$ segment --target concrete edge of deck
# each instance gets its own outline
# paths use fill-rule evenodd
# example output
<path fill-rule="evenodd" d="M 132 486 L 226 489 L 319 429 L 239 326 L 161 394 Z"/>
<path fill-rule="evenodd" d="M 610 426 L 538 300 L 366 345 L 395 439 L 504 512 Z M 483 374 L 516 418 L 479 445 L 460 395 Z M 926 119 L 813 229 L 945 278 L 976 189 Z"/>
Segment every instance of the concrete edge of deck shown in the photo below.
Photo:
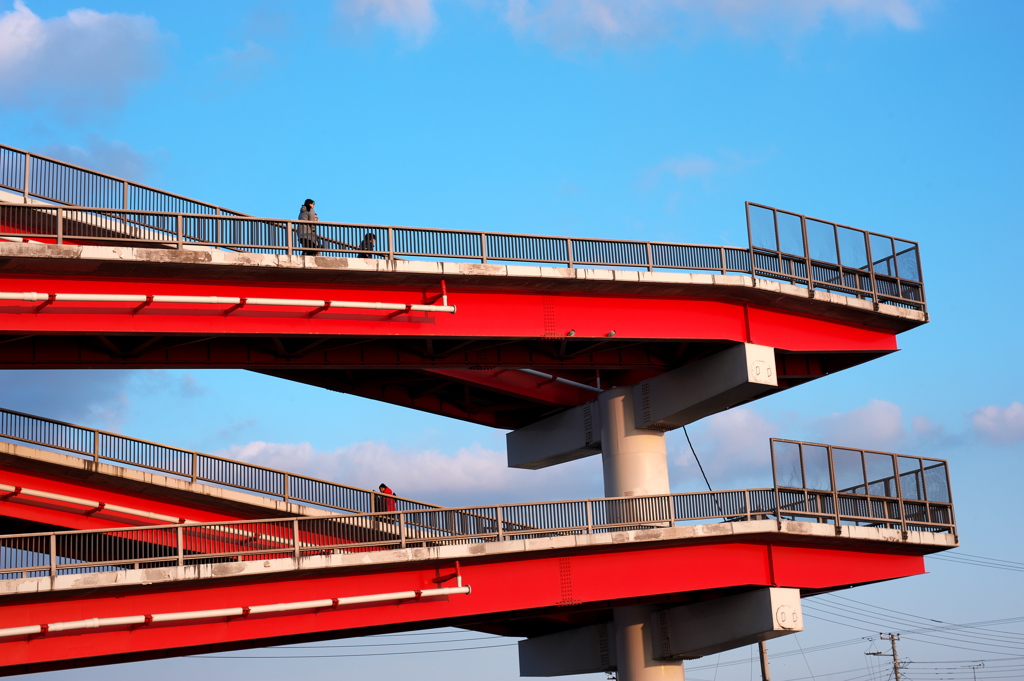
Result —
<path fill-rule="evenodd" d="M 211 506 L 221 503 L 238 504 L 251 508 L 267 509 L 273 516 L 286 517 L 307 516 L 314 517 L 334 515 L 342 512 L 318 508 L 196 482 L 95 460 L 0 440 L 0 462 L 6 458 L 20 469 L 27 470 L 62 467 L 84 482 L 89 482 L 94 476 L 102 476 L 101 480 L 91 480 L 121 491 L 140 493 L 147 486 L 153 486 L 206 499 Z"/>
<path fill-rule="evenodd" d="M 593 534 L 552 536 L 494 542 L 356 552 L 202 565 L 149 568 L 4 580 L 0 581 L 0 596 L 123 586 L 143 586 L 210 579 L 256 577 L 287 572 L 329 569 L 353 570 L 380 569 L 420 562 L 424 563 L 493 558 L 509 558 L 517 555 L 590 548 L 600 551 L 628 544 L 640 546 L 669 542 L 733 539 L 739 541 L 768 537 L 776 541 L 803 543 L 812 542 L 817 546 L 873 546 L 874 550 L 915 553 L 923 555 L 958 547 L 955 535 L 912 531 L 903 539 L 901 530 L 842 525 L 840 535 L 836 535 L 834 525 L 805 522 L 784 521 L 780 524 L 774 520 L 755 520 Z"/>
<path fill-rule="evenodd" d="M 103 270 L 105 265 L 167 265 L 201 267 L 248 271 L 247 277 L 272 269 L 280 273 L 299 273 L 336 283 L 338 277 L 375 272 L 394 280 L 411 280 L 424 277 L 448 279 L 449 286 L 461 280 L 477 285 L 487 284 L 533 291 L 568 287 L 593 293 L 612 292 L 617 288 L 628 286 L 633 291 L 639 286 L 674 295 L 684 294 L 672 288 L 712 289 L 756 296 L 778 303 L 785 301 L 831 310 L 840 315 L 846 310 L 857 315 L 871 314 L 876 319 L 889 318 L 901 327 L 909 328 L 928 321 L 925 312 L 888 304 L 879 304 L 877 310 L 872 302 L 819 289 L 812 291 L 798 285 L 752 277 L 747 275 L 557 267 L 415 260 L 397 260 L 230 252 L 202 247 L 186 247 L 182 250 L 112 246 L 55 245 L 39 243 L 16 243 L 0 241 L 0 258 L 46 259 L 61 261 L 66 268 L 69 261 L 78 261 L 84 270 Z M 214 278 L 224 277 L 226 273 L 221 271 Z"/>

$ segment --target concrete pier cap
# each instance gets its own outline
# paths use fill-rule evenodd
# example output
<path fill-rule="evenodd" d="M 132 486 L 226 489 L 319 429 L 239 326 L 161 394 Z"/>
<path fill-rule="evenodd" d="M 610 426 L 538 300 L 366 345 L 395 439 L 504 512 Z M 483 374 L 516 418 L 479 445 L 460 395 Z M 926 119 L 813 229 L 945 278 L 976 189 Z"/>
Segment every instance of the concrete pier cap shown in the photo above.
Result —
<path fill-rule="evenodd" d="M 739 594 L 683 606 L 657 609 L 644 605 L 616 608 L 613 623 L 591 625 L 519 641 L 520 676 L 545 677 L 616 671 L 619 681 L 649 681 L 684 678 L 683 662 L 802 631 L 803 623 L 799 588 L 762 588 Z"/>
<path fill-rule="evenodd" d="M 569 409 L 508 433 L 506 437 L 508 465 L 515 468 L 539 469 L 601 453 L 608 445 L 604 421 L 611 408 L 608 395 L 615 395 L 630 412 L 630 429 L 659 435 L 779 389 L 774 347 L 743 343 L 632 386 L 607 390 L 594 401 Z"/>

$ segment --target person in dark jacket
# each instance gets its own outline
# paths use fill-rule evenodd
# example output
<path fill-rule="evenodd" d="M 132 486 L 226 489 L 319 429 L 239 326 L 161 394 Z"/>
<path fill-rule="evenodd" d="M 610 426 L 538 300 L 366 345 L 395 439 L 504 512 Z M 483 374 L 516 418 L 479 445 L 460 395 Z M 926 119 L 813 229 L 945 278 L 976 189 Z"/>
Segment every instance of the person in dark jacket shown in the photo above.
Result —
<path fill-rule="evenodd" d="M 359 245 L 359 251 L 368 251 L 357 254 L 359 258 L 371 258 L 374 256 L 369 252 L 375 251 L 376 235 L 372 233 L 367 233 Z"/>
<path fill-rule="evenodd" d="M 315 222 L 318 222 L 318 216 L 315 211 L 315 202 L 311 199 L 307 199 L 301 207 L 298 219 L 302 224 L 298 225 L 297 229 L 298 239 L 301 245 L 307 247 L 303 254 L 309 256 L 314 256 L 318 255 L 321 244 L 319 236 L 317 235 Z"/>

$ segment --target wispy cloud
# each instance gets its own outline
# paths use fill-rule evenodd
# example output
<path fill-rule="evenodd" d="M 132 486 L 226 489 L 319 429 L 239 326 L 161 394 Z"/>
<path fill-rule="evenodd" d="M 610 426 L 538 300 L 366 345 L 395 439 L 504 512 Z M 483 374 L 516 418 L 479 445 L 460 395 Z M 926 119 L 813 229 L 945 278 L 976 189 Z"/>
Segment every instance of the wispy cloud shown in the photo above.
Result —
<path fill-rule="evenodd" d="M 831 16 L 851 27 L 892 26 L 902 30 L 913 30 L 921 27 L 921 7 L 928 0 L 716 0 L 630 0 L 504 0 L 482 4 L 498 11 L 502 19 L 519 38 L 538 42 L 562 51 L 604 46 L 631 47 L 651 45 L 661 41 L 691 40 L 722 32 L 739 37 L 778 37 L 804 34 L 818 29 Z M 396 32 L 400 37 L 415 45 L 423 45 L 438 27 L 437 0 L 336 0 L 335 7 L 348 28 L 379 27 Z M 480 0 L 462 0 L 467 4 L 482 6 Z"/>
<path fill-rule="evenodd" d="M 698 457 L 711 485 L 716 489 L 731 488 L 748 483 L 758 485 L 770 483 L 771 474 L 769 438 L 779 436 L 780 426 L 755 409 L 741 407 L 722 412 L 706 419 L 700 424 L 689 428 L 694 451 L 692 453 L 684 435 L 680 430 L 671 435 L 674 450 L 670 457 L 676 484 L 686 483 L 688 489 L 700 489 L 704 484 L 694 453 Z"/>
<path fill-rule="evenodd" d="M 971 417 L 971 423 L 975 432 L 987 441 L 999 444 L 1012 444 L 1024 441 L 1024 404 L 1018 401 L 1014 401 L 1007 407 L 991 405 L 976 410 Z"/>
<path fill-rule="evenodd" d="M 616 0 L 509 0 L 503 17 L 517 34 L 563 50 L 605 45 L 630 46 L 644 45 L 667 39 L 689 39 L 724 30 L 738 36 L 794 35 L 816 30 L 828 17 L 833 16 L 851 26 L 890 25 L 903 30 L 918 29 L 921 24 L 920 0 L 719 0 L 713 3 L 702 0 L 637 0 L 627 3 Z"/>
<path fill-rule="evenodd" d="M 89 135 L 83 145 L 72 145 L 60 144 L 50 145 L 39 150 L 39 154 L 135 181 L 143 181 L 153 166 L 152 158 L 139 152 L 126 143 L 117 140 L 107 141 L 96 135 Z"/>
<path fill-rule="evenodd" d="M 120 107 L 134 84 L 153 78 L 159 73 L 166 38 L 159 31 L 156 21 L 146 16 L 96 12 L 88 9 L 75 9 L 60 17 L 44 19 L 33 13 L 22 0 L 15 0 L 13 9 L 0 15 L 0 107 L 10 108 L 55 107 L 65 116 L 73 117 L 88 109 L 108 109 Z"/>
<path fill-rule="evenodd" d="M 226 48 L 212 60 L 219 65 L 219 75 L 223 78 L 229 80 L 251 80 L 260 77 L 276 60 L 276 55 L 272 50 L 251 40 L 247 40 L 244 46 L 239 49 Z"/>
<path fill-rule="evenodd" d="M 434 0 L 336 0 L 335 7 L 342 18 L 346 29 L 359 31 L 379 26 L 397 33 L 399 37 L 416 46 L 424 44 L 436 28 L 438 20 L 434 5 Z"/>
<path fill-rule="evenodd" d="M 330 451 L 318 451 L 308 443 L 272 443 L 257 441 L 224 449 L 220 455 L 252 463 L 301 473 L 359 487 L 374 488 L 381 482 L 385 482 L 402 496 L 451 505 L 466 505 L 512 501 L 531 501 L 600 496 L 600 461 L 592 459 L 556 467 L 542 471 L 528 471 L 507 468 L 506 453 L 475 444 L 447 453 L 435 449 L 419 450 L 396 450 L 385 442 L 359 442 Z"/>
<path fill-rule="evenodd" d="M 132 383 L 140 372 L 127 370 L 96 371 L 80 370 L 20 370 L 16 371 L 0 371 L 0 406 L 17 411 L 112 430 L 121 422 L 124 412 L 131 404 L 129 394 Z"/>

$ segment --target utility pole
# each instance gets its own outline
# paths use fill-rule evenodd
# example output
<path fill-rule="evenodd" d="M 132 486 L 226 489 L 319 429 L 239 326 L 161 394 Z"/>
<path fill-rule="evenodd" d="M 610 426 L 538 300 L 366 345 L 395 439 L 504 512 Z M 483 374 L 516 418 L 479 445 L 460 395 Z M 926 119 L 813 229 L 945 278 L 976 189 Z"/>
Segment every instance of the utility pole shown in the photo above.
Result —
<path fill-rule="evenodd" d="M 897 650 L 896 642 L 900 639 L 900 635 L 891 633 L 887 635 L 880 633 L 880 639 L 890 641 L 892 652 L 888 654 L 880 652 L 874 652 L 864 653 L 867 655 L 892 657 L 893 661 L 894 677 L 895 681 L 901 681 L 900 666 Z"/>
<path fill-rule="evenodd" d="M 974 681 L 977 681 L 976 672 L 978 668 L 984 668 L 984 662 L 979 662 L 978 664 L 972 665 L 968 665 L 968 668 L 972 669 L 972 673 L 973 675 Z"/>
<path fill-rule="evenodd" d="M 762 677 L 762 681 L 770 681 L 769 665 L 767 651 L 766 642 L 761 641 L 758 643 Z"/>

